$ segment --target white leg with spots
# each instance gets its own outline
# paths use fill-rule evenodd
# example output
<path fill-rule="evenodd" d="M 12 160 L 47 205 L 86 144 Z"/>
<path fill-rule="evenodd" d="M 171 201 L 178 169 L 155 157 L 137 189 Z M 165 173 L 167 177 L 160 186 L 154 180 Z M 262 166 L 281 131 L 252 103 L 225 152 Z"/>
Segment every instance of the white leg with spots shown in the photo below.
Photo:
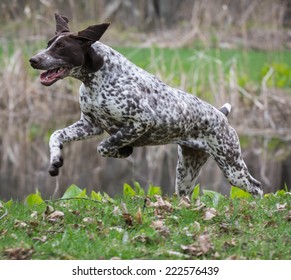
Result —
<path fill-rule="evenodd" d="M 175 187 L 176 193 L 180 196 L 190 196 L 195 186 L 196 179 L 199 175 L 201 169 L 206 162 L 209 157 L 209 155 L 201 150 L 191 148 L 184 146 L 178 145 L 178 161 L 176 171 L 176 183 Z"/>

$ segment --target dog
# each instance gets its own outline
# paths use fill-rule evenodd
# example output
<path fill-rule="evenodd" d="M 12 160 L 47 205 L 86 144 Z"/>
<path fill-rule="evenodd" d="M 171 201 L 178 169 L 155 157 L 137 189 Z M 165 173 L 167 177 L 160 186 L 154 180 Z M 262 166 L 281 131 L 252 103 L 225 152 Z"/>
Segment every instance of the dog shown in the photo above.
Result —
<path fill-rule="evenodd" d="M 63 129 L 57 130 L 51 135 L 49 143 L 50 151 L 50 159 L 49 172 L 51 176 L 57 176 L 60 168 L 63 164 L 63 159 L 61 151 L 65 142 L 80 140 L 102 134 L 105 130 L 110 136 L 97 146 L 97 152 L 105 157 L 125 158 L 131 155 L 134 147 L 174 143 L 178 145 L 178 161 L 176 171 L 175 191 L 180 196 L 191 196 L 197 178 L 202 167 L 210 156 L 214 159 L 231 185 L 238 187 L 257 197 L 262 197 L 263 193 L 262 184 L 251 176 L 242 158 L 239 140 L 235 130 L 230 126 L 226 117 L 230 111 L 230 105 L 226 104 L 219 110 L 198 98 L 181 90 L 170 87 L 153 75 L 138 67 L 116 51 L 99 41 L 108 27 L 109 23 L 94 25 L 75 33 L 69 30 L 67 18 L 55 13 L 56 25 L 55 36 L 49 41 L 46 49 L 35 55 L 30 59 L 30 63 L 33 68 L 46 71 L 40 74 L 40 82 L 45 86 L 49 86 L 61 79 L 70 76 L 82 81 L 79 91 L 79 98 L 81 113 L 81 117 L 79 121 Z"/>

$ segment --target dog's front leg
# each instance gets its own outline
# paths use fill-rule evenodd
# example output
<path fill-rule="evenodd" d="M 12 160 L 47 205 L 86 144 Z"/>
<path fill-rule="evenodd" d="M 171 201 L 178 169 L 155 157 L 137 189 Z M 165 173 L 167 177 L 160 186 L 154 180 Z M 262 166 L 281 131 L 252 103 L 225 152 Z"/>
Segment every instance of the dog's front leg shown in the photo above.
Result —
<path fill-rule="evenodd" d="M 132 143 L 139 138 L 153 126 L 153 122 L 150 121 L 145 123 L 136 123 L 128 124 L 123 127 L 113 134 L 108 138 L 100 143 L 97 149 L 98 153 L 105 157 L 125 158 L 132 154 L 133 150 L 131 143 Z"/>
<path fill-rule="evenodd" d="M 50 138 L 49 144 L 50 150 L 50 159 L 49 174 L 52 176 L 57 176 L 59 172 L 59 168 L 63 165 L 63 159 L 61 151 L 63 147 L 63 143 L 66 142 L 81 140 L 83 139 L 92 137 L 96 135 L 103 133 L 103 129 L 98 126 L 93 126 L 82 117 L 81 119 L 75 123 L 63 129 L 58 130 L 53 133 Z"/>

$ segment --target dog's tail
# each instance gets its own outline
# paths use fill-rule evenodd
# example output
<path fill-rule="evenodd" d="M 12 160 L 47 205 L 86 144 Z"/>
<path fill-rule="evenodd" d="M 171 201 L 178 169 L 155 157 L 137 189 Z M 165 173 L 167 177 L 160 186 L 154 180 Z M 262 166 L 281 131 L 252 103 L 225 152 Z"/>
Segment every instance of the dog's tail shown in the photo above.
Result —
<path fill-rule="evenodd" d="M 219 110 L 226 116 L 228 116 L 228 115 L 231 111 L 231 105 L 229 103 L 225 103 Z"/>

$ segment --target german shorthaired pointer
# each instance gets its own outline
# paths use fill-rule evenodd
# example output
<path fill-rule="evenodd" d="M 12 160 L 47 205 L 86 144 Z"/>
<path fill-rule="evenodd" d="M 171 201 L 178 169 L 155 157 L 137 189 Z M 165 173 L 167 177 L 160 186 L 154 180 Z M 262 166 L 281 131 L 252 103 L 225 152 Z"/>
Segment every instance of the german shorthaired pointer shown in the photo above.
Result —
<path fill-rule="evenodd" d="M 81 111 L 81 117 L 79 121 L 63 129 L 57 130 L 51 135 L 49 143 L 50 149 L 50 162 L 49 173 L 53 176 L 58 175 L 58 170 L 64 164 L 61 152 L 64 142 L 79 140 L 99 135 L 106 131 L 110 136 L 99 144 L 97 152 L 106 157 L 123 158 L 131 155 L 134 147 L 149 145 L 160 145 L 172 143 L 178 144 L 178 162 L 176 170 L 176 192 L 180 195 L 191 195 L 200 170 L 210 156 L 215 160 L 230 183 L 247 191 L 256 197 L 261 197 L 263 193 L 261 184 L 251 176 L 241 156 L 241 150 L 238 137 L 234 129 L 228 124 L 227 115 L 230 111 L 230 105 L 226 104 L 219 110 L 207 103 L 192 95 L 166 85 L 156 77 L 133 64 L 118 52 L 98 41 L 109 26 L 109 22 L 92 26 L 76 33 L 71 32 L 68 27 L 68 19 L 55 13 L 56 23 L 56 34 L 48 43 L 47 48 L 30 59 L 31 66 L 36 69 L 47 70 L 40 75 L 40 82 L 46 86 L 50 86 L 58 80 L 70 76 L 82 81 L 79 92 L 79 99 Z"/>

